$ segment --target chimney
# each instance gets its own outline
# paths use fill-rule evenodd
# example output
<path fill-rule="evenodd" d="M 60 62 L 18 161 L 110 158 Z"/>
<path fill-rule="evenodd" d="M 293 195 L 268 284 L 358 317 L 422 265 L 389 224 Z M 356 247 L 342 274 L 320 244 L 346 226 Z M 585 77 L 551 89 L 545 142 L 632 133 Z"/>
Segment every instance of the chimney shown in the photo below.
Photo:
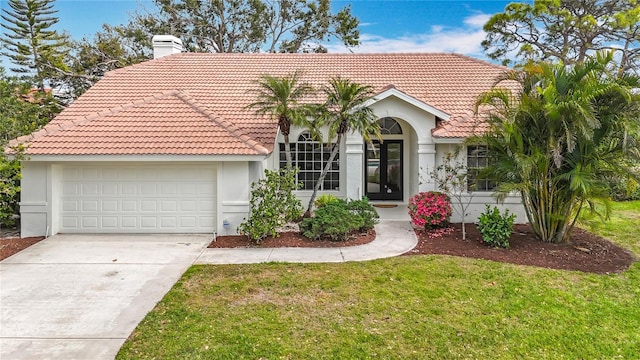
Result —
<path fill-rule="evenodd" d="M 155 59 L 162 57 L 173 54 L 181 53 L 183 49 L 181 40 L 171 35 L 154 35 L 152 39 L 154 60 Z"/>

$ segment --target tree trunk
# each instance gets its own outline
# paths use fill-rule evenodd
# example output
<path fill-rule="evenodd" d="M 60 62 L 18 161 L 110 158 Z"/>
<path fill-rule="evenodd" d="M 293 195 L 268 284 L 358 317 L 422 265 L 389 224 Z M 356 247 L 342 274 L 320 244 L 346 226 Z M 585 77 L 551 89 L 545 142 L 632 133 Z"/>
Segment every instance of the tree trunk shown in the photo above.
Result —
<path fill-rule="evenodd" d="M 283 136 L 285 145 L 285 156 L 287 165 L 290 170 L 292 167 L 292 160 L 290 148 L 289 133 L 290 135 L 291 124 L 289 120 L 285 115 L 281 115 L 278 121 L 278 125 Z"/>
<path fill-rule="evenodd" d="M 338 133 L 336 142 L 333 147 L 331 154 L 317 182 L 316 183 L 306 211 L 304 214 L 304 217 L 310 217 L 312 209 L 317 193 L 327 174 L 332 165 L 333 160 L 338 153 L 340 149 L 340 145 L 342 136 L 342 133 Z"/>
<path fill-rule="evenodd" d="M 284 139 L 285 151 L 285 155 L 287 167 L 292 170 L 292 159 L 290 145 L 289 135 L 287 134 L 283 135 Z"/>

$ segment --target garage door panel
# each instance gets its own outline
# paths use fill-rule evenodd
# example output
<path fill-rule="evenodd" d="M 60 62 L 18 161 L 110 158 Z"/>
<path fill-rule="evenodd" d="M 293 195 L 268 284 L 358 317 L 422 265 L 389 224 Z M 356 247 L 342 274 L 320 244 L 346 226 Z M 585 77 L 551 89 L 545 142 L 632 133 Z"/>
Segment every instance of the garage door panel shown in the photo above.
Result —
<path fill-rule="evenodd" d="M 115 200 L 102 200 L 101 205 L 101 212 L 106 213 L 117 212 L 118 210 L 118 201 L 114 199 Z"/>
<path fill-rule="evenodd" d="M 97 199 L 95 200 L 84 200 L 83 199 L 81 208 L 83 213 L 94 213 L 98 211 L 98 201 Z"/>
<path fill-rule="evenodd" d="M 184 217 L 180 217 L 180 227 L 185 228 L 195 228 L 197 223 L 196 218 L 195 216 L 189 217 L 188 217 L 182 216 Z"/>
<path fill-rule="evenodd" d="M 117 229 L 118 227 L 118 218 L 113 216 L 102 216 L 101 219 L 101 227 L 104 229 Z"/>
<path fill-rule="evenodd" d="M 150 232 L 167 232 L 171 233 L 190 232 L 213 232 L 215 225 L 216 200 L 215 193 L 216 172 L 212 165 L 189 166 L 177 165 L 166 165 L 158 166 L 143 165 L 139 166 L 69 167 L 63 169 L 60 220 L 61 227 L 60 232 Z"/>
<path fill-rule="evenodd" d="M 81 170 L 81 180 L 86 181 L 84 180 L 91 181 L 95 181 L 100 179 L 100 171 L 96 168 L 85 168 Z"/>
<path fill-rule="evenodd" d="M 140 202 L 140 211 L 143 212 L 150 212 L 154 213 L 158 211 L 157 203 L 156 200 L 143 200 L 141 201 Z"/>
<path fill-rule="evenodd" d="M 121 228 L 126 230 L 130 230 L 138 228 L 138 224 L 137 217 L 122 216 L 121 219 Z"/>
<path fill-rule="evenodd" d="M 97 216 L 81 216 L 82 219 L 81 222 L 82 229 L 93 230 L 97 230 L 98 228 L 98 222 L 99 220 Z"/>
<path fill-rule="evenodd" d="M 179 211 L 182 212 L 192 212 L 197 211 L 197 201 L 195 200 L 181 200 L 179 204 Z"/>
<path fill-rule="evenodd" d="M 156 196 L 157 194 L 157 185 L 153 183 L 144 183 L 140 185 L 140 195 L 145 196 Z"/>
<path fill-rule="evenodd" d="M 121 206 L 121 210 L 124 212 L 137 212 L 138 210 L 137 201 L 131 200 L 123 200 L 120 202 Z"/>
<path fill-rule="evenodd" d="M 116 183 L 103 183 L 99 186 L 101 186 L 101 195 L 104 196 L 118 196 L 119 191 L 118 188 L 118 184 Z"/>

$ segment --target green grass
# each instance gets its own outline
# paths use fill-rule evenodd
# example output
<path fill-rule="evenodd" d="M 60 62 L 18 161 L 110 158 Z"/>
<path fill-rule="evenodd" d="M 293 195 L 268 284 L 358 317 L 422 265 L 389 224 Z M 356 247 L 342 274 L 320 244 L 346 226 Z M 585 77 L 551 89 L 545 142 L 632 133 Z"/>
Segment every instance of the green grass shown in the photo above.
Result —
<path fill-rule="evenodd" d="M 600 275 L 513 265 L 480 260 L 441 256 L 409 256 L 362 263 L 330 264 L 271 264 L 232 266 L 193 266 L 138 327 L 119 353 L 118 359 L 474 359 L 583 359 L 638 358 L 640 351 L 640 266 L 637 262 L 625 273 L 610 275 Z M 616 214 L 609 223 L 593 229 L 639 254 L 640 202 L 616 204 Z"/>

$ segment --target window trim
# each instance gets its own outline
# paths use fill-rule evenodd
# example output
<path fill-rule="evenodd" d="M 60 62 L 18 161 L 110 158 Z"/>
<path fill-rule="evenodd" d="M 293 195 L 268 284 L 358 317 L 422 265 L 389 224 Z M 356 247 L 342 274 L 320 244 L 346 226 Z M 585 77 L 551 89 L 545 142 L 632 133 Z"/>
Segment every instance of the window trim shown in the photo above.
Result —
<path fill-rule="evenodd" d="M 486 193 L 495 191 L 496 186 L 495 182 L 485 178 L 478 178 L 479 172 L 486 168 L 489 164 L 490 158 L 488 154 L 488 149 L 487 145 L 475 144 L 477 145 L 466 145 L 466 152 L 467 192 Z M 475 160 L 475 165 L 471 166 L 472 160 Z M 477 154 L 471 154 L 474 148 Z M 481 182 L 484 186 L 478 186 Z M 472 189 L 472 184 L 476 186 Z M 479 153 L 484 150 L 483 154 Z"/>
<path fill-rule="evenodd" d="M 290 142 L 292 161 L 292 165 L 298 168 L 298 172 L 296 175 L 296 184 L 302 183 L 303 187 L 298 191 L 312 191 L 330 155 L 331 150 L 335 143 L 326 144 L 313 139 L 308 131 L 305 131 L 300 134 L 295 142 Z M 333 161 L 333 165 L 321 185 L 319 191 L 330 191 L 339 192 L 341 188 L 340 152 L 338 153 Z M 286 165 L 284 142 L 278 142 L 278 168 L 284 168 Z M 326 183 L 334 188 L 325 189 Z"/>

